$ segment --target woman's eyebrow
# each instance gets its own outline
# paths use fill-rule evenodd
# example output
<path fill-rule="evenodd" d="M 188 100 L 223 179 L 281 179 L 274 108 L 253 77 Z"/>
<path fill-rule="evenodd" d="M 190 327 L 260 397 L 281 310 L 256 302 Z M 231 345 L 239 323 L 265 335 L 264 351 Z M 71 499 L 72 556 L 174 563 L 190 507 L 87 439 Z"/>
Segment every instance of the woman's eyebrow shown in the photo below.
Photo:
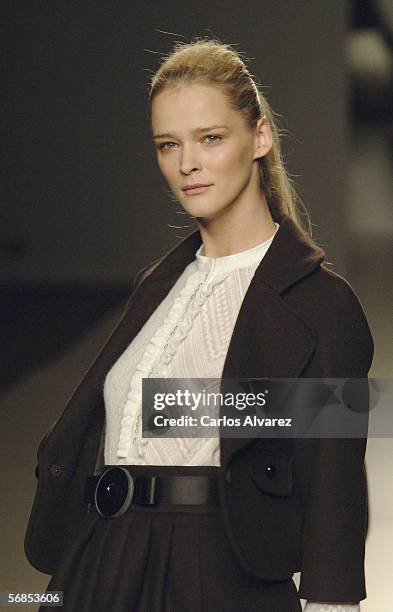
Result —
<path fill-rule="evenodd" d="M 216 125 L 211 125 L 213 126 L 203 127 L 199 127 L 192 130 L 190 132 L 194 135 L 200 133 L 217 129 L 229 129 L 228 126 Z M 153 135 L 153 140 L 160 138 L 171 138 L 175 137 L 174 134 L 166 133 L 163 133 L 159 134 Z"/>

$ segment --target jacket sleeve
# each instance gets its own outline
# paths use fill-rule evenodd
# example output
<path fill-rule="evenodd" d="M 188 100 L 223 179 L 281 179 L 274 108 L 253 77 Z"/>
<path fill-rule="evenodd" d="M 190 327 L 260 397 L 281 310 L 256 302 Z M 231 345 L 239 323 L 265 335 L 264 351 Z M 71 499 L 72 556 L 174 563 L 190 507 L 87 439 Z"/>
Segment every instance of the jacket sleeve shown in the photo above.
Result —
<path fill-rule="evenodd" d="M 300 598 L 322 602 L 358 602 L 366 597 L 364 566 L 365 543 L 367 524 L 367 491 L 364 461 L 366 448 L 366 438 L 331 438 L 327 439 L 296 439 L 296 448 L 303 450 L 297 456 L 302 458 L 297 465 L 299 479 L 303 484 L 302 494 L 304 509 L 304 518 L 302 542 L 301 577 L 299 590 Z M 340 378 L 366 378 L 371 365 L 373 354 L 373 340 L 363 310 L 355 293 L 344 279 L 336 277 L 330 295 L 319 307 L 318 346 L 313 369 L 307 373 L 307 377 Z"/>

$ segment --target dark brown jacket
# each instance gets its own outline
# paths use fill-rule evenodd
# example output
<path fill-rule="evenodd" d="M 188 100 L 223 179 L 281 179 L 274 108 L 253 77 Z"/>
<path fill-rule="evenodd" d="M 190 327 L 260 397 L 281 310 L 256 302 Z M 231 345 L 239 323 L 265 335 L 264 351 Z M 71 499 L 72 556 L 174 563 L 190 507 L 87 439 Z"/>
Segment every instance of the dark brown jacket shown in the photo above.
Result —
<path fill-rule="evenodd" d="M 221 438 L 220 493 L 226 528 L 234 553 L 245 569 L 255 576 L 271 581 L 286 579 L 301 570 L 300 597 L 308 599 L 331 601 L 357 601 L 365 598 L 364 565 L 367 501 L 364 461 L 365 439 L 229 439 Z M 257 269 L 241 306 L 225 360 L 223 378 L 366 377 L 373 358 L 373 340 L 362 308 L 353 290 L 344 279 L 323 266 L 324 252 L 300 232 L 289 216 L 284 216 L 271 246 Z M 134 288 L 121 319 L 67 404 L 59 419 L 41 442 L 38 451 L 39 476 L 36 495 L 26 535 L 25 548 L 28 559 L 38 569 L 50 574 L 54 572 L 57 560 L 87 510 L 82 498 L 85 477 L 94 471 L 104 419 L 103 384 L 107 372 L 136 335 L 194 257 L 202 239 L 198 230 L 184 239 L 167 254 L 137 274 Z M 265 472 L 266 465 L 273 462 L 277 469 L 273 479 Z"/>

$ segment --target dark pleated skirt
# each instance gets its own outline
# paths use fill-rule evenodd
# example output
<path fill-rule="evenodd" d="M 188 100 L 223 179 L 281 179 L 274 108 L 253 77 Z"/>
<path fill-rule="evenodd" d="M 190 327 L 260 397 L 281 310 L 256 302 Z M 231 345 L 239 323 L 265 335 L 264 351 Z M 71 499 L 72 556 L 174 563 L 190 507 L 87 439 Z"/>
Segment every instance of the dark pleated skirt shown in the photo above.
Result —
<path fill-rule="evenodd" d="M 201 612 L 301 612 L 301 603 L 293 580 L 272 583 L 256 579 L 244 571 L 233 554 L 225 531 L 220 508 L 212 506 L 161 506 L 152 507 L 133 505 L 123 516 L 113 519 L 101 518 L 92 507 L 76 532 L 46 589 L 64 591 L 64 612 Z M 192 474 L 217 475 L 217 468 L 146 467 L 138 465 L 133 472 L 137 475 L 157 475 Z M 40 611 L 54 609 L 41 606 Z"/>

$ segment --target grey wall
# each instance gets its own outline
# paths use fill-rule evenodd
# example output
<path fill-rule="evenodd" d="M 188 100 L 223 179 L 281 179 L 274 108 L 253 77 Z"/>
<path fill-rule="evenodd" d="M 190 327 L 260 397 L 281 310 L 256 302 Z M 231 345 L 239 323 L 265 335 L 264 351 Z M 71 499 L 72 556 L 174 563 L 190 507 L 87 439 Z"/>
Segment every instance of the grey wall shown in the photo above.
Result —
<path fill-rule="evenodd" d="M 177 206 L 169 200 L 155 163 L 147 113 L 147 79 L 158 66 L 159 53 L 167 52 L 180 37 L 213 33 L 254 58 L 249 67 L 260 79 L 275 111 L 282 115 L 283 143 L 287 163 L 312 213 L 316 237 L 334 261 L 343 266 L 341 220 L 346 133 L 345 108 L 346 84 L 343 68 L 343 49 L 345 2 L 261 1 L 239 2 L 234 0 L 189 2 L 175 0 L 170 2 L 124 3 L 88 2 L 79 3 L 57 2 L 44 5 L 22 1 L 11 6 L 5 37 L 7 98 L 6 119 L 7 172 L 0 227 L 0 279 L 10 282 L 94 281 L 126 284 L 135 271 L 175 242 L 179 233 L 167 226 L 186 223 Z M 176 33 L 178 37 L 162 34 L 156 29 Z"/>

